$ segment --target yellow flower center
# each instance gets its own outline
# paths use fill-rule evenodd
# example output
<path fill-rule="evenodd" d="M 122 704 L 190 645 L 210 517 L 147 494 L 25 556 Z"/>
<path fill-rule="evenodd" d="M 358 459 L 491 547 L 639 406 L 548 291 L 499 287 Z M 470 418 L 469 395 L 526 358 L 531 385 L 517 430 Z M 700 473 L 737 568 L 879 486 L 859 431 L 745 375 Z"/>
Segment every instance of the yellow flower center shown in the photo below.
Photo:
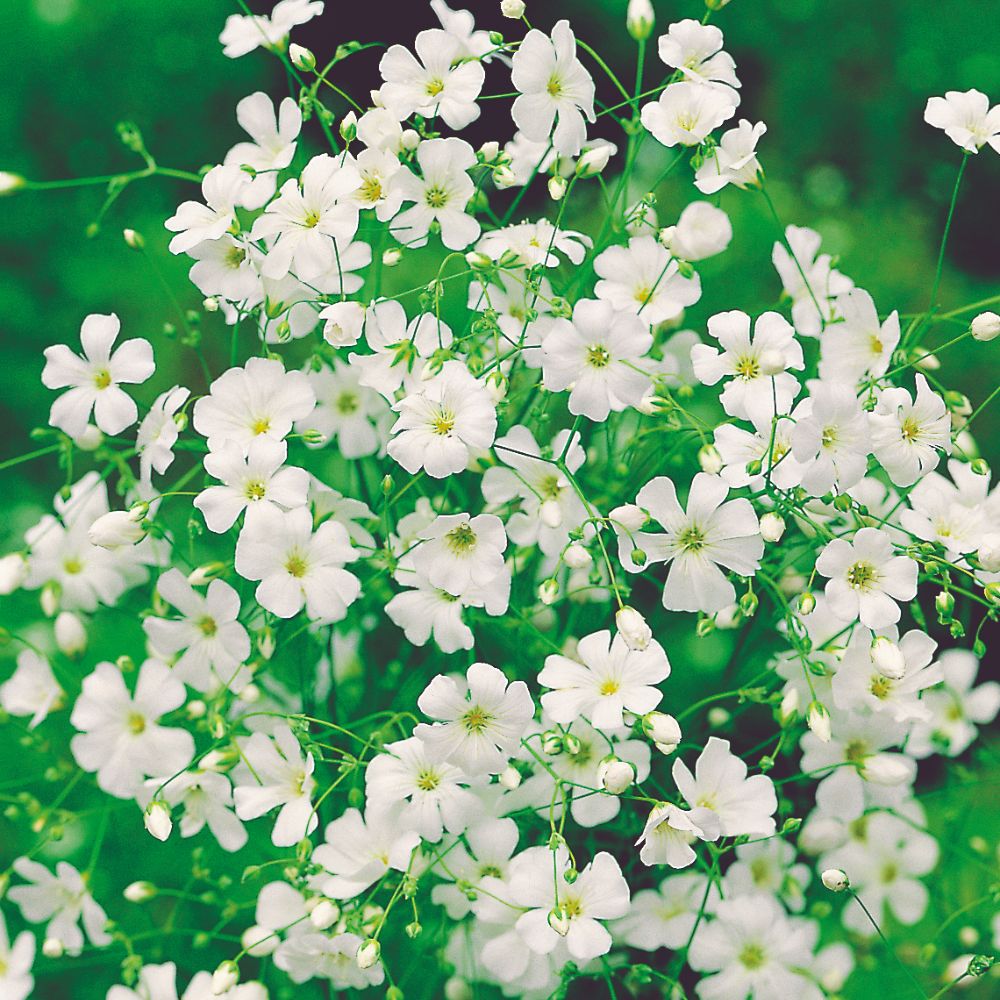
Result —
<path fill-rule="evenodd" d="M 440 776 L 434 771 L 430 769 L 424 769 L 417 774 L 416 784 L 418 789 L 425 792 L 430 792 L 435 790 L 440 784 Z"/>
<path fill-rule="evenodd" d="M 112 383 L 110 372 L 106 369 L 101 369 L 94 373 L 93 379 L 95 386 L 98 390 L 102 390 L 108 388 Z"/>
<path fill-rule="evenodd" d="M 142 714 L 134 712 L 129 714 L 127 721 L 127 727 L 130 733 L 137 735 L 141 734 L 146 729 L 146 720 Z"/>
<path fill-rule="evenodd" d="M 864 591 L 869 589 L 879 578 L 876 568 L 869 563 L 861 561 L 849 567 L 846 577 L 848 583 L 853 589 Z"/>
<path fill-rule="evenodd" d="M 611 360 L 611 356 L 607 349 L 602 345 L 593 345 L 588 347 L 586 361 L 591 366 L 600 369 L 607 367 Z"/>
<path fill-rule="evenodd" d="M 308 568 L 305 558 L 300 553 L 293 553 L 287 560 L 285 566 L 286 571 L 293 577 L 300 579 L 306 575 Z"/>
<path fill-rule="evenodd" d="M 211 637 L 217 634 L 217 625 L 214 619 L 206 616 L 198 621 L 198 627 L 203 634 L 207 637 Z"/>

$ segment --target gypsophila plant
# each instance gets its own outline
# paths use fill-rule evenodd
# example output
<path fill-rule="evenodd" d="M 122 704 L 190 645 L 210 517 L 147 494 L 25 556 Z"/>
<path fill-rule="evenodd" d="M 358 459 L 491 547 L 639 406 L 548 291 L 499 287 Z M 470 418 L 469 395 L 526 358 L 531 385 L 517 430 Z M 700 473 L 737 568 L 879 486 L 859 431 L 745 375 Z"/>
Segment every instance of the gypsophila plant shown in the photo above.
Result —
<path fill-rule="evenodd" d="M 161 175 L 191 187 L 161 234 L 124 232 L 132 248 L 167 239 L 205 301 L 151 343 L 99 314 L 44 352 L 51 412 L 28 459 L 58 458 L 66 483 L 19 549 L 0 560 L 2 592 L 37 592 L 42 623 L 8 620 L 4 638 L 17 657 L 0 690 L 5 722 L 24 748 L 2 785 L 7 817 L 31 843 L 1 876 L 0 995 L 25 1000 L 37 975 L 84 962 L 110 1000 L 313 998 L 373 988 L 379 996 L 658 996 L 707 1000 L 817 1000 L 849 995 L 858 954 L 904 963 L 913 996 L 936 997 L 990 972 L 990 955 L 898 951 L 887 930 L 920 922 L 942 848 L 915 790 L 927 759 L 962 756 L 1000 709 L 1000 684 L 976 680 L 990 623 L 1000 618 L 1000 498 L 973 436 L 975 419 L 1000 391 L 975 405 L 939 381 L 937 356 L 956 342 L 1000 337 L 994 299 L 955 307 L 938 300 L 944 253 L 963 173 L 1000 149 L 1000 110 L 977 91 L 930 98 L 924 119 L 958 145 L 957 177 L 924 312 L 902 316 L 853 283 L 811 230 L 780 221 L 765 180 L 766 125 L 738 117 L 742 85 L 715 18 L 723 0 L 657 34 L 649 0 L 631 0 L 624 27 L 635 42 L 635 79 L 624 83 L 565 20 L 541 25 L 523 1 L 503 0 L 504 34 L 477 29 L 470 14 L 431 0 L 439 24 L 383 51 L 370 98 L 343 71 L 366 41 L 315 54 L 288 39 L 325 7 L 315 0 L 281 0 L 270 14 L 234 13 L 220 36 L 230 58 L 262 49 L 285 64 L 292 95 L 250 94 L 234 110 L 246 137 L 200 173 L 160 167 L 134 125 L 118 131 L 144 165 L 110 179 L 104 214 L 126 186 Z M 725 282 L 701 280 L 700 262 L 725 253 L 734 235 L 724 204 L 757 199 L 774 218 L 773 277 L 760 279 L 760 311 L 732 309 Z M 716 641 L 731 652 L 723 675 L 703 676 L 688 651 Z M 965 920 L 987 924 L 998 872 L 987 856 L 982 891 Z M 156 360 L 194 361 L 185 385 L 157 376 Z M 33 182 L 3 173 L 7 193 L 106 181 Z M 114 861 L 128 868 L 123 900 L 99 873 Z M 107 857 L 109 828 L 133 838 L 128 858 Z M 685 309 L 710 301 L 708 323 L 685 329 Z M 475 122 L 497 137 L 475 149 L 461 134 Z M 110 621 L 113 647 L 95 656 L 90 637 Z M 668 189 L 687 207 L 665 218 L 656 193 Z M 170 841 L 181 865 L 154 862 Z"/>

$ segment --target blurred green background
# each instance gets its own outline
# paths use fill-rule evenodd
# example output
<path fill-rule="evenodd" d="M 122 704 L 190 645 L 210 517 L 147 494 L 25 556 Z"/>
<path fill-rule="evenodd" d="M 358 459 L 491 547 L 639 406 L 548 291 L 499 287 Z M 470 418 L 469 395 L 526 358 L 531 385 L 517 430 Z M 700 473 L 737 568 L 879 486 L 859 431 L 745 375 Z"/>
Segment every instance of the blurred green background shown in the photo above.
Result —
<path fill-rule="evenodd" d="M 872 293 L 881 311 L 926 309 L 940 235 L 960 155 L 956 146 L 921 120 L 927 96 L 976 87 L 1000 101 L 1000 14 L 994 0 L 882 0 L 736 0 L 714 19 L 723 29 L 744 85 L 741 116 L 769 124 L 761 149 L 771 189 L 784 221 L 818 228 L 844 272 Z M 260 51 L 235 61 L 223 57 L 217 37 L 226 16 L 238 7 L 224 0 L 1 0 L 0 26 L 5 42 L 0 81 L 0 168 L 40 180 L 108 174 L 142 166 L 117 140 L 116 122 L 134 120 L 160 165 L 191 170 L 217 162 L 241 135 L 233 115 L 237 100 L 259 88 L 279 97 L 286 85 L 278 62 Z M 170 257 L 163 222 L 181 200 L 196 194 L 192 185 L 156 177 L 130 186 L 95 227 L 106 193 L 99 187 L 24 193 L 0 201 L 0 321 L 4 350 L 1 461 L 32 449 L 28 432 L 44 422 L 52 395 L 39 383 L 43 347 L 61 340 L 75 345 L 80 321 L 89 312 L 118 312 L 125 335 L 151 338 L 162 372 L 138 393 L 145 402 L 175 379 L 202 385 L 191 350 L 164 340 L 160 330 L 201 299 L 186 277 L 189 261 Z M 942 866 L 932 882 L 933 912 L 910 937 L 958 954 L 959 919 L 938 936 L 939 924 L 965 902 L 982 894 L 996 862 L 971 863 L 967 843 L 974 834 L 996 841 L 996 784 L 979 772 L 954 772 L 934 819 L 944 836 Z M 987 149 L 968 164 L 939 296 L 947 309 L 1000 293 L 1000 157 Z M 776 232 L 759 196 L 728 191 L 721 202 L 734 221 L 735 239 L 728 253 L 704 266 L 706 299 L 690 317 L 693 326 L 723 307 L 758 311 L 773 305 L 781 288 L 769 260 Z M 395 0 L 372 18 L 372 6 L 328 0 L 327 15 L 295 36 L 323 58 L 348 39 L 410 42 L 417 29 L 437 24 L 422 0 Z M 623 30 L 625 0 L 533 0 L 528 15 L 543 28 L 565 15 L 627 80 L 633 72 L 634 45 Z M 12 550 L 63 482 L 54 462 L 39 460 L 2 472 L 6 514 L 0 523 L 0 553 Z M 1000 346 L 969 342 L 942 354 L 942 379 L 978 403 L 996 386 Z M 904 998 L 914 993 L 900 970 L 881 966 L 852 983 L 849 997 Z M 377 82 L 377 52 L 351 61 L 341 81 L 359 97 Z M 1000 406 L 977 420 L 977 435 L 986 457 L 997 464 Z M 686 181 L 671 181 L 659 192 L 662 223 L 692 195 Z M 655 2 L 658 34 L 674 19 L 702 16 L 699 4 Z M 481 25 L 516 34 L 497 12 L 498 0 L 469 3 Z M 126 226 L 145 234 L 147 255 L 128 250 L 120 236 Z M 937 327 L 925 341 L 930 347 L 951 338 L 953 327 Z M 207 341 L 222 328 L 218 317 L 204 320 Z M 42 996 L 65 996 L 51 978 Z M 72 996 L 91 996 L 78 976 Z M 127 851 L 125 834 L 108 842 Z M 970 914 L 970 922 L 983 925 L 982 909 Z M 548 205 L 540 198 L 528 207 L 542 212 Z M 606 81 L 598 81 L 599 95 L 610 96 Z M 986 983 L 972 995 L 990 996 Z"/>

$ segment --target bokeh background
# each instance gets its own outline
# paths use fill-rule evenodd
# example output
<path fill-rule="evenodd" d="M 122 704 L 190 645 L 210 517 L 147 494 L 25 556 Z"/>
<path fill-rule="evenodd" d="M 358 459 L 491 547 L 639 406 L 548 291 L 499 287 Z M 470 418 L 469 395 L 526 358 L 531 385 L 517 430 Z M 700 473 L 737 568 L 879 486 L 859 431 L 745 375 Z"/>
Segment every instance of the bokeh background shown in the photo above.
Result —
<path fill-rule="evenodd" d="M 927 96 L 975 87 L 1000 100 L 1000 13 L 993 0 L 735 0 L 718 16 L 744 85 L 740 115 L 769 124 L 761 154 L 782 219 L 818 229 L 843 271 L 872 293 L 881 311 L 926 309 L 941 231 L 960 155 L 956 146 L 921 121 Z M 241 134 L 233 112 L 238 99 L 258 89 L 280 96 L 286 83 L 279 62 L 261 51 L 235 61 L 223 57 L 217 38 L 226 16 L 239 8 L 227 0 L 0 0 L 0 168 L 40 180 L 111 174 L 143 165 L 117 140 L 116 123 L 133 121 L 160 165 L 191 170 L 217 162 Z M 126 335 L 154 339 L 158 362 L 179 380 L 199 380 L 191 350 L 165 347 L 161 328 L 201 302 L 186 276 L 188 262 L 170 257 L 162 221 L 195 189 L 184 182 L 156 178 L 132 184 L 102 215 L 106 192 L 100 187 L 22 193 L 0 201 L 0 335 L 3 341 L 0 462 L 31 450 L 30 431 L 43 422 L 52 398 L 39 381 L 45 345 L 75 341 L 81 319 L 90 312 L 118 312 Z M 908 938 L 957 952 L 958 919 L 936 937 L 942 919 L 982 892 L 997 862 L 976 862 L 970 837 L 995 841 L 1000 817 L 994 752 L 988 748 L 927 799 L 945 848 L 939 877 L 932 878 L 933 912 Z M 1000 293 L 1000 158 L 987 148 L 966 169 L 939 297 L 948 309 Z M 706 302 L 688 318 L 695 328 L 720 307 L 759 311 L 774 305 L 781 287 L 769 262 L 776 231 L 759 196 L 728 191 L 722 203 L 734 221 L 732 249 L 705 267 Z M 417 30 L 437 24 L 423 0 L 327 0 L 327 15 L 295 34 L 323 60 L 346 40 L 411 42 Z M 633 73 L 634 45 L 623 29 L 626 0 L 532 0 L 528 15 L 542 27 L 568 15 L 579 35 L 594 44 L 625 80 Z M 44 459 L 0 472 L 5 504 L 0 524 L 0 553 L 14 548 L 63 482 L 55 463 Z M 968 342 L 942 354 L 942 379 L 978 404 L 997 384 L 999 346 Z M 852 982 L 849 997 L 907 997 L 913 990 L 898 968 L 874 965 Z M 360 97 L 378 82 L 378 50 L 351 58 L 336 81 Z M 992 465 L 1000 461 L 1000 404 L 977 420 L 977 438 Z M 46 977 L 37 995 L 91 997 L 85 973 L 68 982 Z M 659 30 L 675 19 L 702 16 L 699 4 L 654 0 Z M 469 0 L 479 25 L 512 33 L 495 0 Z M 658 192 L 662 222 L 689 193 L 673 180 Z M 126 225 L 145 235 L 147 254 L 130 251 L 120 235 Z M 206 351 L 211 358 L 220 320 L 205 317 Z M 928 347 L 951 338 L 954 327 L 934 329 Z M 506 137 L 477 124 L 469 140 Z M 139 392 L 148 396 L 169 384 L 165 375 Z M 548 203 L 539 196 L 527 209 L 545 212 Z M 598 94 L 613 99 L 606 81 L 598 80 Z M 966 995 L 988 997 L 990 983 Z M 702 644 L 703 657 L 725 653 Z M 110 843 L 128 850 L 126 836 Z"/>

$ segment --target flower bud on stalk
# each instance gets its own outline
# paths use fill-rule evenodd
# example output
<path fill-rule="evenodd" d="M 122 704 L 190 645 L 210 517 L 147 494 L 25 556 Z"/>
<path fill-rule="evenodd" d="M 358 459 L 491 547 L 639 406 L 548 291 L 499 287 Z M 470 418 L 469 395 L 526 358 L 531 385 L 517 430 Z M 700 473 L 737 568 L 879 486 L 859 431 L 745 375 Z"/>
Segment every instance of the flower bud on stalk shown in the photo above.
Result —
<path fill-rule="evenodd" d="M 674 717 L 668 714 L 657 711 L 652 711 L 642 718 L 642 729 L 647 738 L 653 741 L 659 751 L 666 755 L 672 753 L 680 743 L 682 736 L 680 725 Z"/>
<path fill-rule="evenodd" d="M 765 542 L 772 543 L 777 543 L 781 538 L 785 530 L 786 524 L 783 518 L 778 514 L 774 512 L 768 512 L 763 515 L 760 520 L 760 533 Z"/>
<path fill-rule="evenodd" d="M 126 511 L 111 511 L 97 518 L 88 530 L 88 538 L 92 545 L 111 550 L 126 546 L 135 545 L 145 537 L 147 531 L 143 524 L 148 511 L 148 504 L 138 503 Z"/>
<path fill-rule="evenodd" d="M 291 43 L 288 50 L 288 55 L 294 67 L 299 70 L 305 72 L 312 72 L 316 66 L 316 58 L 313 52 L 305 47 L 295 43 Z"/>
<path fill-rule="evenodd" d="M 160 800 L 154 800 L 147 806 L 143 817 L 145 830 L 158 840 L 164 843 L 169 837 L 172 830 L 172 821 L 168 804 Z"/>
<path fill-rule="evenodd" d="M 814 700 L 809 707 L 807 717 L 807 724 L 809 728 L 822 742 L 827 743 L 831 741 L 831 722 L 828 710 L 822 703 Z"/>
<path fill-rule="evenodd" d="M 906 662 L 898 645 L 892 640 L 884 636 L 878 636 L 873 639 L 870 652 L 873 664 L 881 675 L 891 680 L 900 680 L 906 673 Z"/>
<path fill-rule="evenodd" d="M 64 655 L 74 658 L 82 654 L 87 649 L 87 635 L 85 627 L 78 616 L 70 612 L 61 612 L 56 618 L 54 625 L 54 633 L 57 646 Z"/>
<path fill-rule="evenodd" d="M 371 968 L 379 961 L 380 955 L 380 946 L 378 941 L 374 939 L 369 939 L 359 948 L 356 959 L 358 967 L 363 970 Z"/>
<path fill-rule="evenodd" d="M 217 996 L 227 992 L 236 986 L 239 981 L 239 968 L 233 960 L 224 960 L 217 968 L 212 976 L 211 985 L 212 993 Z"/>
<path fill-rule="evenodd" d="M 591 564 L 592 558 L 589 551 L 581 544 L 577 542 L 573 542 L 568 546 L 563 555 L 564 562 L 571 568 L 576 569 L 582 569 Z"/>
<path fill-rule="evenodd" d="M 500 9 L 503 16 L 507 18 L 517 20 L 524 16 L 526 8 L 525 0 L 501 0 Z"/>
<path fill-rule="evenodd" d="M 626 791 L 633 783 L 635 779 L 635 769 L 633 765 L 614 756 L 610 756 L 600 763 L 598 770 L 598 779 L 602 788 L 610 794 L 619 795 Z"/>
<path fill-rule="evenodd" d="M 850 881 L 847 875 L 843 870 L 830 868 L 823 871 L 821 877 L 823 885 L 829 890 L 833 892 L 842 892 L 847 890 L 850 886 Z"/>
<path fill-rule="evenodd" d="M 631 37 L 637 41 L 643 41 L 649 38 L 652 33 L 655 22 L 655 14 L 650 0 L 630 0 L 626 14 L 626 27 Z"/>
<path fill-rule="evenodd" d="M 986 311 L 977 315 L 972 321 L 970 327 L 972 337 L 976 340 L 982 342 L 989 342 L 1000 336 L 1000 315 L 990 311 Z"/>
<path fill-rule="evenodd" d="M 620 608 L 616 615 L 616 626 L 630 650 L 641 651 L 646 649 L 652 640 L 652 632 L 644 617 L 632 607 L 627 606 Z"/>

